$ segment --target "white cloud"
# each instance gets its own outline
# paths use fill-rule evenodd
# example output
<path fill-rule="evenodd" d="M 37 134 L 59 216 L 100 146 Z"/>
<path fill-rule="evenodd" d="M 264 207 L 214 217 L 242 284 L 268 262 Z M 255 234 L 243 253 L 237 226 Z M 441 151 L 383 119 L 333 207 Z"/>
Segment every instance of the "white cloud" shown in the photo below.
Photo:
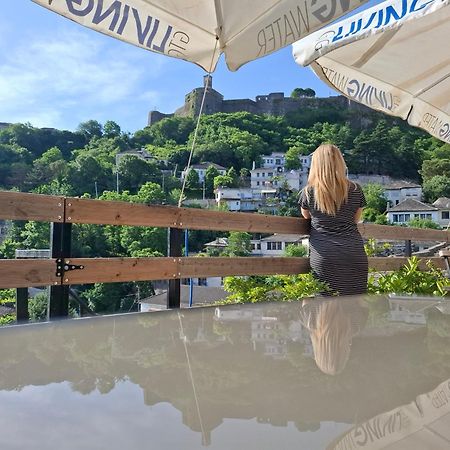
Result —
<path fill-rule="evenodd" d="M 73 128 L 80 122 L 90 117 L 101 121 L 109 119 L 111 114 L 117 109 L 135 107 L 141 104 L 146 112 L 150 101 L 157 104 L 159 97 L 158 91 L 147 87 L 161 74 L 165 63 L 162 57 L 116 42 L 110 42 L 111 39 L 83 29 L 72 31 L 65 29 L 53 29 L 50 34 L 27 36 L 1 56 L 0 67 L 0 121 L 17 122 L 30 122 L 36 126 L 49 126 L 61 128 Z M 139 116 L 146 113 L 139 111 Z"/>

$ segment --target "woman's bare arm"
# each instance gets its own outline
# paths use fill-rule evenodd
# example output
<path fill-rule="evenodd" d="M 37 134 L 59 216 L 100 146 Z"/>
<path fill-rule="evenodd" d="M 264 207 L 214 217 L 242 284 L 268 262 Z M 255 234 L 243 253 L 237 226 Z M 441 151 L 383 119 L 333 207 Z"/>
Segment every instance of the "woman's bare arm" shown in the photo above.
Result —
<path fill-rule="evenodd" d="M 359 223 L 361 222 L 361 218 L 363 210 L 363 208 L 361 207 L 356 210 L 354 218 L 355 223 Z"/>
<path fill-rule="evenodd" d="M 311 217 L 309 210 L 302 208 L 301 207 L 301 212 L 302 216 L 306 219 L 310 219 Z"/>

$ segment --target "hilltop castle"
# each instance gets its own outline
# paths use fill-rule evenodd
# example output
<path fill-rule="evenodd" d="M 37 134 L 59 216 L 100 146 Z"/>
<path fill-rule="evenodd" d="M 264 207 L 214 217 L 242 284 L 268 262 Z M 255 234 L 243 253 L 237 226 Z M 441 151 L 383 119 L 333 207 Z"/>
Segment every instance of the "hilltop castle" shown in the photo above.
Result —
<path fill-rule="evenodd" d="M 301 108 L 317 108 L 329 106 L 337 107 L 343 109 L 353 108 L 356 104 L 343 96 L 337 96 L 325 98 L 319 98 L 303 97 L 299 98 L 285 97 L 284 93 L 280 92 L 257 96 L 255 100 L 247 99 L 224 100 L 223 95 L 212 88 L 212 75 L 204 75 L 204 86 L 194 89 L 185 96 L 185 103 L 172 114 L 165 114 L 158 111 L 150 111 L 148 117 L 148 125 L 151 125 L 167 117 L 178 116 L 188 116 L 197 117 L 199 113 L 204 90 L 207 89 L 206 93 L 203 114 L 212 114 L 220 112 L 229 113 L 244 111 L 254 114 L 263 114 L 281 116 Z"/>

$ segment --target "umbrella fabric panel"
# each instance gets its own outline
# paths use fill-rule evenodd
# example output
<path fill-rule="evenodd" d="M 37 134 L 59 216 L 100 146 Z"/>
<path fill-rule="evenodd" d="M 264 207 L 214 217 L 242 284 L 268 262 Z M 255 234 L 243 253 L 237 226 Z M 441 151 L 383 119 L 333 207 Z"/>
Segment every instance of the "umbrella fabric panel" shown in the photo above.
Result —
<path fill-rule="evenodd" d="M 271 53 L 311 33 L 366 2 L 368 0 L 308 0 L 300 2 L 295 0 L 195 0 L 32 0 L 37 3 L 80 24 L 145 49 L 194 62 L 207 70 L 214 69 L 221 52 L 225 53 L 227 64 L 231 70 L 236 70 L 245 63 Z M 217 46 L 216 35 L 220 39 Z"/>
<path fill-rule="evenodd" d="M 423 8 L 416 2 L 407 0 L 386 2 L 365 12 L 366 16 L 360 14 L 315 33 L 294 45 L 294 55 L 299 63 L 303 64 L 313 58 L 311 66 L 318 76 L 329 85 L 351 99 L 377 110 L 406 119 L 411 125 L 421 127 L 443 141 L 450 142 L 450 62 L 446 43 L 450 34 L 450 12 L 449 1 L 429 2 Z M 406 10 L 413 8 L 421 8 L 408 19 L 402 18 L 385 26 L 362 32 L 356 37 L 350 35 L 334 41 L 336 36 L 351 28 L 350 23 L 358 23 L 361 16 L 363 24 L 368 22 L 374 11 L 384 11 L 382 16 L 386 19 L 386 11 L 392 6 L 400 13 L 402 6 Z"/>

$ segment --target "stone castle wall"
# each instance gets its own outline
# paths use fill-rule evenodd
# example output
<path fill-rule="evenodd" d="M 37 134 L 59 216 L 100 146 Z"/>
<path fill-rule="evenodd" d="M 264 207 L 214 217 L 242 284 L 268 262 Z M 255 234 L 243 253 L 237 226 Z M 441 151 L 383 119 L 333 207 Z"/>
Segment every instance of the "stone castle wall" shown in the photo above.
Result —
<path fill-rule="evenodd" d="M 305 97 L 299 98 L 285 97 L 283 93 L 273 93 L 257 96 L 255 100 L 245 99 L 224 100 L 223 95 L 212 88 L 212 79 L 211 76 L 208 80 L 207 94 L 206 92 L 203 114 L 226 113 L 232 113 L 244 111 L 254 114 L 263 114 L 279 116 L 283 116 L 288 113 L 296 111 L 302 108 L 315 109 L 326 107 L 338 107 L 343 109 L 364 107 L 349 100 L 343 96 L 338 96 L 323 98 L 311 98 Z M 150 111 L 148 118 L 148 125 L 155 123 L 166 117 L 177 116 L 185 116 L 198 117 L 205 87 L 194 89 L 185 96 L 185 103 L 172 114 L 164 114 L 158 111 Z"/>

